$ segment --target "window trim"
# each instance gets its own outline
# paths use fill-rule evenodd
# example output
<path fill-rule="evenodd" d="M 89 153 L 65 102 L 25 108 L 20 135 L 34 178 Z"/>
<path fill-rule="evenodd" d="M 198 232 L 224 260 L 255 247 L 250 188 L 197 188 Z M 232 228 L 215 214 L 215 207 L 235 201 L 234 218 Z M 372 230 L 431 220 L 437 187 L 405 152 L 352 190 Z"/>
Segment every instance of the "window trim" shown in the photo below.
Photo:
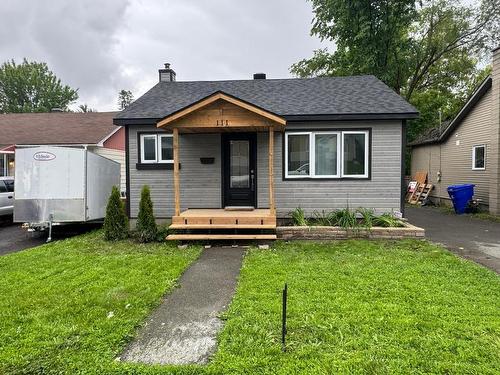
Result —
<path fill-rule="evenodd" d="M 283 148 L 284 152 L 282 174 L 282 180 L 333 180 L 371 180 L 371 163 L 372 149 L 371 128 L 333 128 L 331 129 L 301 129 L 286 131 L 283 133 L 282 142 L 285 144 Z M 337 161 L 337 176 L 325 175 L 315 175 L 315 134 L 337 134 L 337 150 L 338 154 Z M 343 134 L 365 134 L 365 148 L 367 152 L 365 152 L 365 174 L 361 175 L 345 175 L 343 172 L 343 148 L 344 138 Z M 309 175 L 288 175 L 288 135 L 309 135 L 309 160 L 310 166 L 309 171 Z"/>
<path fill-rule="evenodd" d="M 369 156 L 370 150 L 369 135 L 368 131 L 353 130 L 351 131 L 342 131 L 342 140 L 341 144 L 342 144 L 341 150 L 342 166 L 341 173 L 342 177 L 355 178 L 368 178 L 369 174 Z M 352 175 L 344 173 L 344 140 L 346 134 L 361 134 L 365 135 L 365 156 L 364 160 L 365 164 L 365 173 L 363 174 Z"/>
<path fill-rule="evenodd" d="M 475 170 L 482 171 L 486 170 L 486 154 L 487 156 L 486 150 L 487 152 L 486 144 L 481 144 L 477 145 L 474 145 L 472 148 L 472 170 Z M 475 152 L 477 148 L 480 148 L 481 146 L 484 150 L 484 166 L 482 167 L 476 167 L 476 157 Z"/>
<path fill-rule="evenodd" d="M 163 133 L 138 133 L 139 142 L 138 142 L 140 151 L 139 149 L 138 158 L 139 156 L 138 164 L 144 165 L 167 164 L 172 164 L 174 163 L 173 159 L 165 160 L 161 159 L 161 138 L 166 137 L 173 138 L 173 134 Z M 155 160 L 145 160 L 145 155 L 144 140 L 147 138 L 153 138 L 155 141 Z"/>

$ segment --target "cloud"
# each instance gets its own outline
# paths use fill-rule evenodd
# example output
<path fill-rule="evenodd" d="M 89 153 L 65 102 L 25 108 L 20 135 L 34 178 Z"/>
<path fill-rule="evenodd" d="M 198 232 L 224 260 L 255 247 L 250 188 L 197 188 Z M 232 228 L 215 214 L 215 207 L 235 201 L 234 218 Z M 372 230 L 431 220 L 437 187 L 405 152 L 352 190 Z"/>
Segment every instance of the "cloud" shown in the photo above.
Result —
<path fill-rule="evenodd" d="M 101 110 L 115 110 L 118 90 L 129 89 L 138 97 L 157 82 L 158 76 L 157 70 L 165 62 L 171 62 L 179 80 L 249 79 L 254 72 L 266 72 L 270 78 L 288 77 L 291 63 L 312 55 L 312 51 L 323 46 L 318 40 L 309 35 L 312 17 L 311 4 L 303 0 L 256 0 L 252 1 L 216 0 L 207 1 L 197 0 L 105 0 L 53 0 L 49 3 L 36 1 L 1 0 L 0 11 L 3 19 L 0 25 L 0 60 L 27 58 L 48 63 L 50 68 L 66 83 L 79 88 L 80 102 Z"/>

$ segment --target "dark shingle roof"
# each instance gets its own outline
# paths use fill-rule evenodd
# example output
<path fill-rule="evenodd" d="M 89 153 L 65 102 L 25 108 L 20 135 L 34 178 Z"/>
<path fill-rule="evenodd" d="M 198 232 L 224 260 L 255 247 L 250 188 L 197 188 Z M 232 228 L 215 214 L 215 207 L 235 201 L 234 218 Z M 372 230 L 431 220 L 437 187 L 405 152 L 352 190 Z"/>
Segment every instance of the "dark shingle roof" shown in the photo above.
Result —
<path fill-rule="evenodd" d="M 250 80 L 210 81 L 194 81 L 160 82 L 124 110 L 117 115 L 115 123 L 120 124 L 126 123 L 126 119 L 160 119 L 192 104 L 216 92 L 221 91 L 262 108 L 268 111 L 284 117 L 289 120 L 297 116 L 340 115 L 396 115 L 400 118 L 409 118 L 418 116 L 418 111 L 382 82 L 373 76 L 353 76 L 351 77 L 330 77 L 299 79 L 272 79 Z"/>
<path fill-rule="evenodd" d="M 113 122 L 113 118 L 118 112 L 96 112 L 88 113 L 53 112 L 49 113 L 22 113 L 0 114 L 0 135 L 1 143 L 8 145 L 14 144 L 21 145 L 56 144 L 97 144 L 117 129 Z"/>

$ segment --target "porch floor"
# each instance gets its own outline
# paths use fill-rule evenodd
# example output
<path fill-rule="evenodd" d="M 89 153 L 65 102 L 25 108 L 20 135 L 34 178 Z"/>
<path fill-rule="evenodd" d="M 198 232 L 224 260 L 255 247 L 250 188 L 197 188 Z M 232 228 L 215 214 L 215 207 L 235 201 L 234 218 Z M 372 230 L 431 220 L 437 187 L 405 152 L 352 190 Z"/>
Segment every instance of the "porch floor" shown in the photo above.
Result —
<path fill-rule="evenodd" d="M 169 228 L 177 230 L 208 230 L 208 233 L 200 233 L 194 234 L 190 233 L 176 234 L 169 235 L 167 239 L 175 240 L 182 239 L 260 239 L 275 239 L 275 234 L 249 233 L 249 231 L 272 230 L 276 230 L 276 216 L 271 214 L 270 209 L 238 210 L 210 209 L 189 209 L 180 213 L 180 215 L 172 217 L 172 223 Z M 231 233 L 211 233 L 210 230 L 231 230 Z M 237 229 L 245 230 L 247 234 L 236 234 Z"/>

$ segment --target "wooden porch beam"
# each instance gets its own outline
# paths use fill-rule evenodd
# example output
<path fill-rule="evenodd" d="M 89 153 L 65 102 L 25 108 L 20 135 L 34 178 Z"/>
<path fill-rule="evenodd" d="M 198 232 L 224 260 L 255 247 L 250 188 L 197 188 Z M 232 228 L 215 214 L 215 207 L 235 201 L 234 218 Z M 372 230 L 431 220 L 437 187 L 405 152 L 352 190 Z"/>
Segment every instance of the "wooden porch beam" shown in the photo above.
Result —
<path fill-rule="evenodd" d="M 179 133 L 177 128 L 173 128 L 173 149 L 174 171 L 174 189 L 175 211 L 175 216 L 180 216 L 180 192 L 179 169 Z"/>
<path fill-rule="evenodd" d="M 274 160 L 274 130 L 271 125 L 269 128 L 269 154 L 268 158 L 269 164 L 269 200 L 270 213 L 273 217 L 276 215 L 274 195 L 274 166 L 273 168 Z"/>

